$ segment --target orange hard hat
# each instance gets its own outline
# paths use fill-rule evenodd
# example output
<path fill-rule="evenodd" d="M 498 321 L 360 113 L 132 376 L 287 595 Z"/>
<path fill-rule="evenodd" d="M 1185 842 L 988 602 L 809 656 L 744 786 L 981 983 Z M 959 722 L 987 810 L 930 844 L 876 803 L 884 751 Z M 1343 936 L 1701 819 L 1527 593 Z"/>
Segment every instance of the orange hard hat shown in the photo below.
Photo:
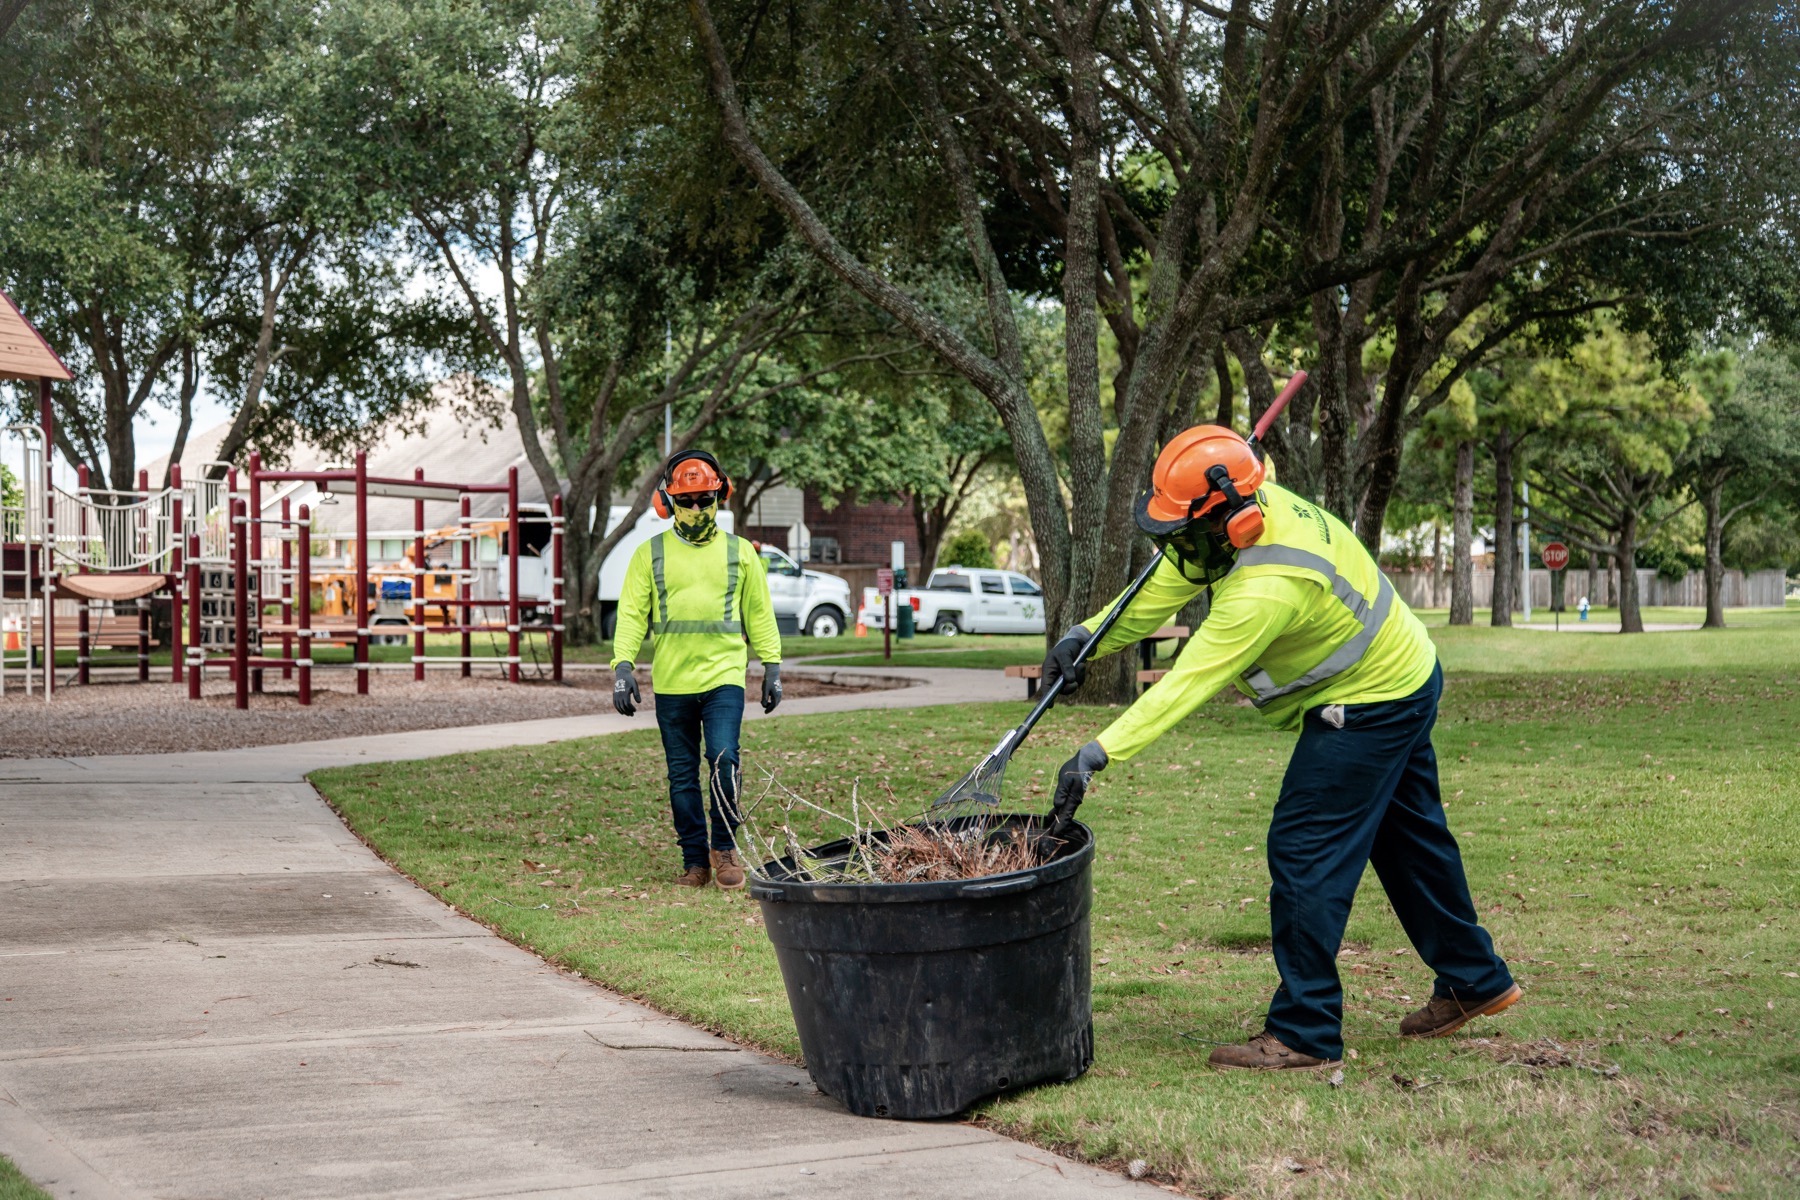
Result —
<path fill-rule="evenodd" d="M 679 458 L 669 469 L 668 482 L 664 490 L 671 494 L 684 494 L 724 490 L 723 478 L 710 456 L 691 455 Z"/>
<path fill-rule="evenodd" d="M 1264 465 L 1245 438 L 1220 425 L 1201 425 L 1187 429 L 1171 440 L 1162 450 L 1153 469 L 1151 487 L 1140 502 L 1139 523 L 1149 534 L 1166 533 L 1226 503 L 1226 497 L 1209 476 L 1214 467 L 1223 467 L 1237 495 L 1248 497 L 1265 481 Z"/>
<path fill-rule="evenodd" d="M 719 500 L 729 500 L 734 492 L 732 482 L 713 455 L 701 450 L 689 450 L 674 455 L 664 467 L 664 482 L 653 495 L 652 507 L 656 515 L 666 519 L 672 515 L 673 507 L 671 496 L 716 493 Z"/>

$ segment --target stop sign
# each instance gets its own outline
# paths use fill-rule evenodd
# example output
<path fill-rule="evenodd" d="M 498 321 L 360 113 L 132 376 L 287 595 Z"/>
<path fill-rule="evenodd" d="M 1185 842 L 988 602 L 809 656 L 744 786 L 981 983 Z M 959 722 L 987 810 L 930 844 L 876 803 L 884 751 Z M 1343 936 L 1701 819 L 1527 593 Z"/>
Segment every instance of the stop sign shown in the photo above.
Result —
<path fill-rule="evenodd" d="M 1558 542 L 1553 542 L 1544 546 L 1541 551 L 1541 560 L 1546 568 L 1553 571 L 1564 569 L 1570 560 L 1570 550 L 1565 544 Z"/>

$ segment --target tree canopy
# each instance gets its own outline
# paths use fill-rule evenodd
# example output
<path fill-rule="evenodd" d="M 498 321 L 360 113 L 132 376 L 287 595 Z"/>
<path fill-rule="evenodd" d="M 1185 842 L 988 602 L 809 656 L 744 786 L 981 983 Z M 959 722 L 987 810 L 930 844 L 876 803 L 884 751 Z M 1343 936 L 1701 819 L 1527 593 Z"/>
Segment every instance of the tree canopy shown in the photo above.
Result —
<path fill-rule="evenodd" d="M 1493 516 L 1497 621 L 1510 621 L 1514 521 L 1527 481 L 1587 554 L 1677 556 L 1652 531 L 1698 543 L 1714 584 L 1736 538 L 1764 537 L 1789 470 L 1800 150 L 1800 33 L 1791 5 L 1696 0 L 1449 4 L 1448 0 L 1095 0 L 998 5 L 962 0 L 625 3 L 620 0 L 366 0 L 299 8 L 266 0 L 43 0 L 0 8 L 0 79 L 21 114 L 0 131 L 0 278 L 71 360 L 81 382 L 58 391 L 61 451 L 125 489 L 136 471 L 135 426 L 156 406 L 176 413 L 184 440 L 201 389 L 227 401 L 233 418 L 221 457 L 297 437 L 345 445 L 454 377 L 509 410 L 532 473 L 571 513 L 572 628 L 594 634 L 597 564 L 649 503 L 664 446 L 711 445 L 741 464 L 740 516 L 782 481 L 840 498 L 910 498 L 928 561 L 997 471 L 1025 513 L 1054 628 L 1113 596 L 1145 551 L 1130 514 L 1160 444 L 1199 419 L 1250 426 L 1295 369 L 1311 378 L 1266 441 L 1282 480 L 1339 513 L 1373 550 L 1396 520 L 1448 519 L 1462 560 L 1482 514 Z M 1126 695 L 1123 667 L 1092 694 Z"/>
<path fill-rule="evenodd" d="M 1279 463 L 1377 544 L 1409 434 L 1485 356 L 1528 327 L 1540 342 L 1577 343 L 1585 314 L 1607 310 L 1671 359 L 1726 306 L 1774 324 L 1789 319 L 1789 290 L 1762 267 L 1769 249 L 1788 257 L 1796 38 L 1781 6 L 1646 5 L 1232 4 L 1229 9 L 1156 3 L 1012 6 L 905 0 L 853 15 L 834 5 L 791 5 L 785 24 L 766 23 L 748 0 L 689 0 L 692 36 L 709 78 L 724 143 L 772 205 L 842 281 L 902 325 L 989 399 L 1012 441 L 1054 611 L 1064 616 L 1103 600 L 1121 584 L 1131 551 L 1130 502 L 1167 427 L 1185 422 L 1222 345 L 1240 361 L 1255 416 L 1273 393 L 1270 372 L 1309 364 L 1315 379 L 1272 443 Z M 1060 303 L 1069 455 L 1060 465 L 1031 403 L 1013 297 L 1024 293 Z M 960 274 L 986 304 L 974 329 L 912 284 L 907 271 L 947 207 L 966 252 Z M 938 181 L 909 204 L 845 208 L 834 183 L 895 160 Z M 874 95 L 905 98 L 892 119 L 864 128 Z M 688 34 L 670 29 L 661 45 L 679 57 Z M 872 238 L 871 216 L 898 233 Z"/>
<path fill-rule="evenodd" d="M 179 420 L 175 459 L 189 431 L 195 395 L 204 384 L 227 400 L 236 417 L 219 457 L 233 460 L 253 441 L 276 448 L 298 433 L 328 445 L 424 399 L 434 378 L 466 361 L 466 335 L 432 296 L 418 293 L 392 239 L 391 211 L 382 193 L 369 188 L 361 152 L 331 94 L 317 86 L 322 57 L 312 9 L 203 0 L 140 5 L 41 0 L 16 24 L 0 66 L 0 82 L 23 115 L 0 131 L 0 261 L 6 285 L 77 371 L 77 385 L 58 391 L 60 450 L 121 490 L 135 485 L 135 425 L 151 405 L 173 408 Z"/>

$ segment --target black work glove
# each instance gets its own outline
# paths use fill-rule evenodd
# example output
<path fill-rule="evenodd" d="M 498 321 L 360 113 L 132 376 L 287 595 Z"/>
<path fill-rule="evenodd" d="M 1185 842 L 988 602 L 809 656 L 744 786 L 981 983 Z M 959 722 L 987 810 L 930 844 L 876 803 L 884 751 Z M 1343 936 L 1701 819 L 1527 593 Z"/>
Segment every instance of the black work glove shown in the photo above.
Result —
<path fill-rule="evenodd" d="M 630 716 L 634 715 L 641 700 L 641 694 L 634 673 L 634 664 L 626 662 L 618 664 L 615 668 L 615 678 L 613 688 L 613 700 L 616 711 L 621 715 Z"/>
<path fill-rule="evenodd" d="M 1074 694 L 1085 680 L 1087 663 L 1078 660 L 1080 653 L 1091 634 L 1084 626 L 1078 625 L 1068 630 L 1052 648 L 1043 663 L 1041 680 L 1042 686 L 1049 688 L 1059 677 L 1066 680 L 1062 694 Z"/>
<path fill-rule="evenodd" d="M 1059 769 L 1049 825 L 1051 834 L 1060 834 L 1072 821 L 1094 774 L 1105 768 L 1109 760 L 1104 748 L 1096 741 L 1089 741 Z"/>
<path fill-rule="evenodd" d="M 780 677 L 780 663 L 765 663 L 763 667 L 763 677 L 761 699 L 764 714 L 771 712 L 782 702 L 783 693 Z"/>

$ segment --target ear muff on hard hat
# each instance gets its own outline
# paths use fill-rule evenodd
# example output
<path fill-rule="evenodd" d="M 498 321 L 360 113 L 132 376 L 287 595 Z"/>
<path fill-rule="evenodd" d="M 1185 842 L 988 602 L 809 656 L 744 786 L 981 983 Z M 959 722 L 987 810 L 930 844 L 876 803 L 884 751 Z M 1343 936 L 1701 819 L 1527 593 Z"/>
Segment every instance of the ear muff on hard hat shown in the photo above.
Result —
<path fill-rule="evenodd" d="M 1265 530 L 1262 513 L 1255 496 L 1266 475 L 1262 461 L 1245 438 L 1220 425 L 1200 425 L 1182 432 L 1163 449 L 1153 469 L 1151 486 L 1140 498 L 1136 517 L 1139 528 L 1189 561 L 1207 568 L 1224 548 L 1242 549 L 1255 544 Z"/>
<path fill-rule="evenodd" d="M 1240 496 L 1224 465 L 1215 465 L 1208 470 L 1208 477 L 1219 494 L 1224 497 L 1223 508 L 1222 531 L 1227 541 L 1236 549 L 1243 549 L 1255 544 L 1262 535 L 1265 526 L 1262 511 L 1253 494 L 1249 496 Z"/>
<path fill-rule="evenodd" d="M 721 502 L 728 501 L 733 493 L 733 484 L 716 459 L 704 450 L 688 450 L 672 456 L 663 469 L 661 483 L 653 497 L 653 509 L 658 517 L 666 519 L 672 516 L 675 508 L 672 496 L 702 492 L 715 492 Z"/>

